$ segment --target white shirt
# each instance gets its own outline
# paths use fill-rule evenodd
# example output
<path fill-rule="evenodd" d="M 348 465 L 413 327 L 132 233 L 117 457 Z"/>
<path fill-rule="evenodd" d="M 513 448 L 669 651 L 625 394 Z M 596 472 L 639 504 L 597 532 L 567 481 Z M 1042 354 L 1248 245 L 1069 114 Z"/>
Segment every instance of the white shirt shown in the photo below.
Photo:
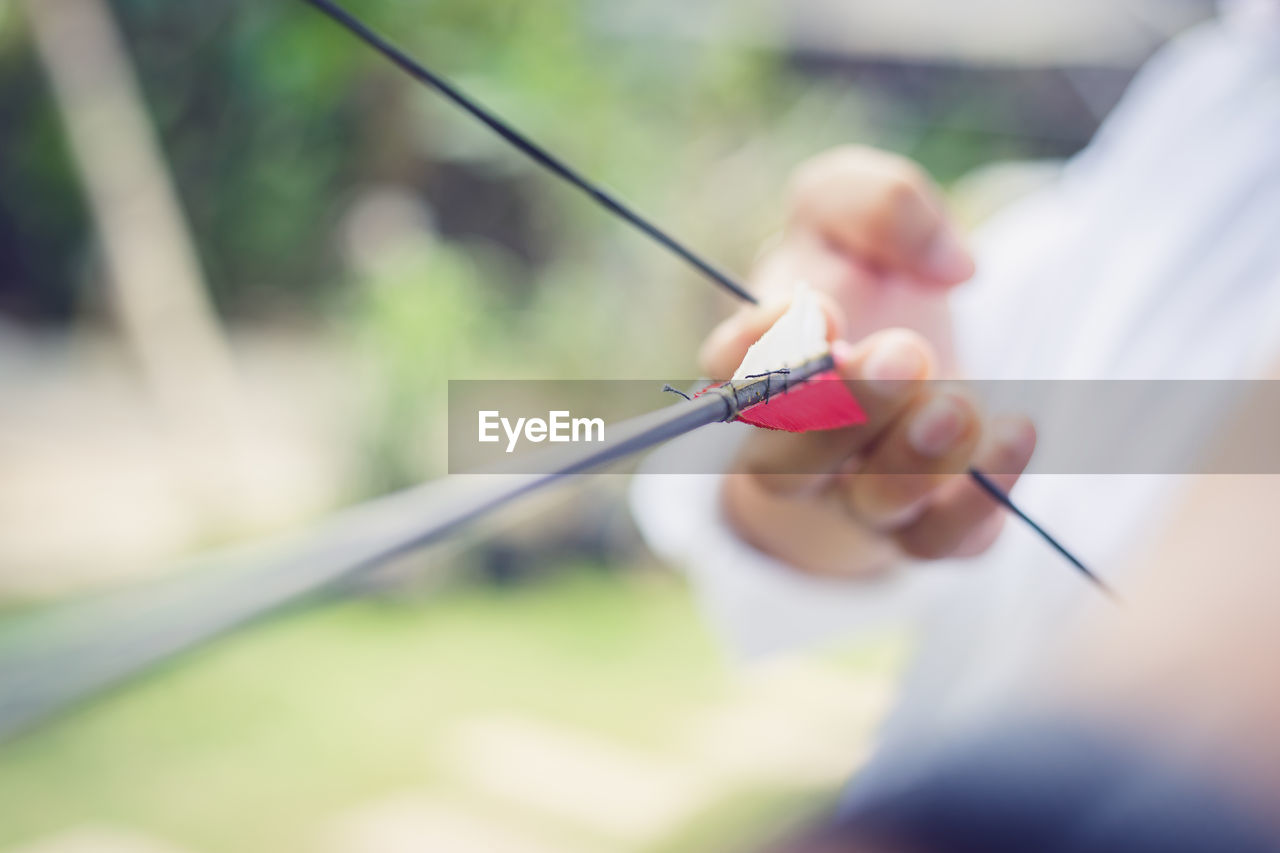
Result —
<path fill-rule="evenodd" d="M 1199 379 L 1260 377 L 1280 354 L 1280 0 L 1245 0 L 1227 5 L 1223 17 L 1186 33 L 1149 61 L 1089 146 L 1069 163 L 1058 183 L 1003 212 L 975 237 L 979 277 L 958 290 L 954 302 L 960 362 L 971 377 L 995 379 Z M 718 475 L 641 474 L 633 482 L 633 511 L 650 545 L 665 559 L 686 568 L 709 614 L 741 651 L 758 655 L 891 624 L 914 624 L 918 640 L 900 701 L 883 734 L 882 743 L 942 732 L 1003 706 L 1047 658 L 1053 639 L 1087 607 L 1104 605 L 1092 589 L 1025 527 L 1011 523 L 987 555 L 952 565 L 906 566 L 883 582 L 828 581 L 801 574 L 743 543 L 721 518 Z M 1162 508 L 1181 483 L 1173 476 L 1026 476 L 1015 491 L 1019 504 L 1122 590 L 1126 555 L 1158 527 Z M 704 455 L 731 458 L 737 424 L 706 429 L 683 440 L 702 442 Z"/>

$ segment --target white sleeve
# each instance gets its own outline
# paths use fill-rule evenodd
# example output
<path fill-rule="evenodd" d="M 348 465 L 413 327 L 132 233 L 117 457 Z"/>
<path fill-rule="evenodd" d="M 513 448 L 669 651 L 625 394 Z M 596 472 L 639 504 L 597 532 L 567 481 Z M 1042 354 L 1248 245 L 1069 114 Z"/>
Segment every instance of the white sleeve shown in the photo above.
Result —
<path fill-rule="evenodd" d="M 846 581 L 818 578 L 805 574 L 757 550 L 737 536 L 722 516 L 720 497 L 723 473 L 672 473 L 671 459 L 698 457 L 701 471 L 723 470 L 749 427 L 740 423 L 711 426 L 671 443 L 648 458 L 632 481 L 631 496 L 632 511 L 645 540 L 661 558 L 686 570 L 705 611 L 735 651 L 745 656 L 757 656 L 812 645 L 912 619 L 934 598 L 948 572 L 903 570 L 876 581 Z"/>

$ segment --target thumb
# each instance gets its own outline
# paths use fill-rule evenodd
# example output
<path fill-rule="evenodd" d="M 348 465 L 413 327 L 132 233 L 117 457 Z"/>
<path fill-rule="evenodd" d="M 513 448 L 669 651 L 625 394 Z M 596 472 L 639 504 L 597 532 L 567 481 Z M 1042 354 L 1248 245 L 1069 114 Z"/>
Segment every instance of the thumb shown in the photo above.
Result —
<path fill-rule="evenodd" d="M 791 225 L 819 234 L 835 248 L 890 272 L 905 272 L 926 283 L 949 286 L 970 278 L 975 265 L 955 226 L 945 212 L 938 189 L 917 166 L 895 155 L 863 148 L 847 148 L 820 155 L 799 170 L 792 186 Z"/>

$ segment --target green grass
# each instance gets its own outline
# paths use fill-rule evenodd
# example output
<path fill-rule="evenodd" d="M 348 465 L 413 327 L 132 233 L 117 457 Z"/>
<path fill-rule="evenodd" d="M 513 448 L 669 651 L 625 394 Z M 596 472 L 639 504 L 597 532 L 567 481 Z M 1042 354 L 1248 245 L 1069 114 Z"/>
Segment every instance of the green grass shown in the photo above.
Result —
<path fill-rule="evenodd" d="M 383 794 L 409 789 L 449 790 L 450 781 L 436 757 L 448 726 L 477 713 L 514 711 L 612 736 L 640 747 L 659 744 L 679 716 L 726 693 L 726 668 L 681 584 L 663 574 L 580 571 L 529 588 L 455 590 L 431 600 L 353 600 L 281 618 L 217 644 L 0 748 L 0 846 L 77 826 L 100 823 L 133 828 L 203 852 L 304 850 L 314 837 L 316 821 Z M 690 828 L 690 849 L 707 849 L 703 841 L 736 820 L 726 812 Z M 889 657 L 873 650 L 854 663 L 860 667 L 887 668 Z M 748 809 L 760 821 L 771 809 L 757 799 Z M 779 795 L 767 800 L 777 809 L 791 801 Z"/>

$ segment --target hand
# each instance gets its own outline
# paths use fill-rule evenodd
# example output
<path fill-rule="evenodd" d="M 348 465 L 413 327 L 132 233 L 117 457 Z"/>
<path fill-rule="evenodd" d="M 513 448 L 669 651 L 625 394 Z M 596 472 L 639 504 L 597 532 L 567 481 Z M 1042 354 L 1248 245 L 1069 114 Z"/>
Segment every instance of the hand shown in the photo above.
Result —
<path fill-rule="evenodd" d="M 975 266 L 955 227 L 946 216 L 936 188 L 916 165 L 901 157 L 867 148 L 845 147 L 822 154 L 800 167 L 791 181 L 788 221 L 781 237 L 760 258 L 752 277 L 753 289 L 764 299 L 790 292 L 799 278 L 832 298 L 845 325 L 842 334 L 853 341 L 881 329 L 899 326 L 916 330 L 934 345 L 944 368 L 951 365 L 950 324 L 946 303 L 949 288 L 971 277 Z M 735 364 L 711 364 L 714 376 L 728 376 Z"/>
<path fill-rule="evenodd" d="M 971 464 L 989 471 L 1001 488 L 1010 488 L 1029 460 L 1035 445 L 1034 427 L 1024 418 L 1002 418 L 985 425 L 971 400 L 934 382 L 950 345 L 944 293 L 972 274 L 973 266 L 923 174 L 904 160 L 864 149 L 843 149 L 820 157 L 800 170 L 795 183 L 790 224 L 780 243 L 763 257 L 754 280 L 765 303 L 744 309 L 713 331 L 702 351 L 703 367 L 712 378 L 730 376 L 748 348 L 786 309 L 785 292 L 802 278 L 824 295 L 837 367 L 868 415 L 867 423 L 848 429 L 798 434 L 754 430 L 725 480 L 723 499 L 728 520 L 749 543 L 801 570 L 824 575 L 867 576 L 886 570 L 906 556 L 922 558 L 975 555 L 989 547 L 1000 530 L 1003 512 L 963 474 Z M 906 328 L 883 329 L 890 322 Z M 844 337 L 864 338 L 852 345 Z"/>

